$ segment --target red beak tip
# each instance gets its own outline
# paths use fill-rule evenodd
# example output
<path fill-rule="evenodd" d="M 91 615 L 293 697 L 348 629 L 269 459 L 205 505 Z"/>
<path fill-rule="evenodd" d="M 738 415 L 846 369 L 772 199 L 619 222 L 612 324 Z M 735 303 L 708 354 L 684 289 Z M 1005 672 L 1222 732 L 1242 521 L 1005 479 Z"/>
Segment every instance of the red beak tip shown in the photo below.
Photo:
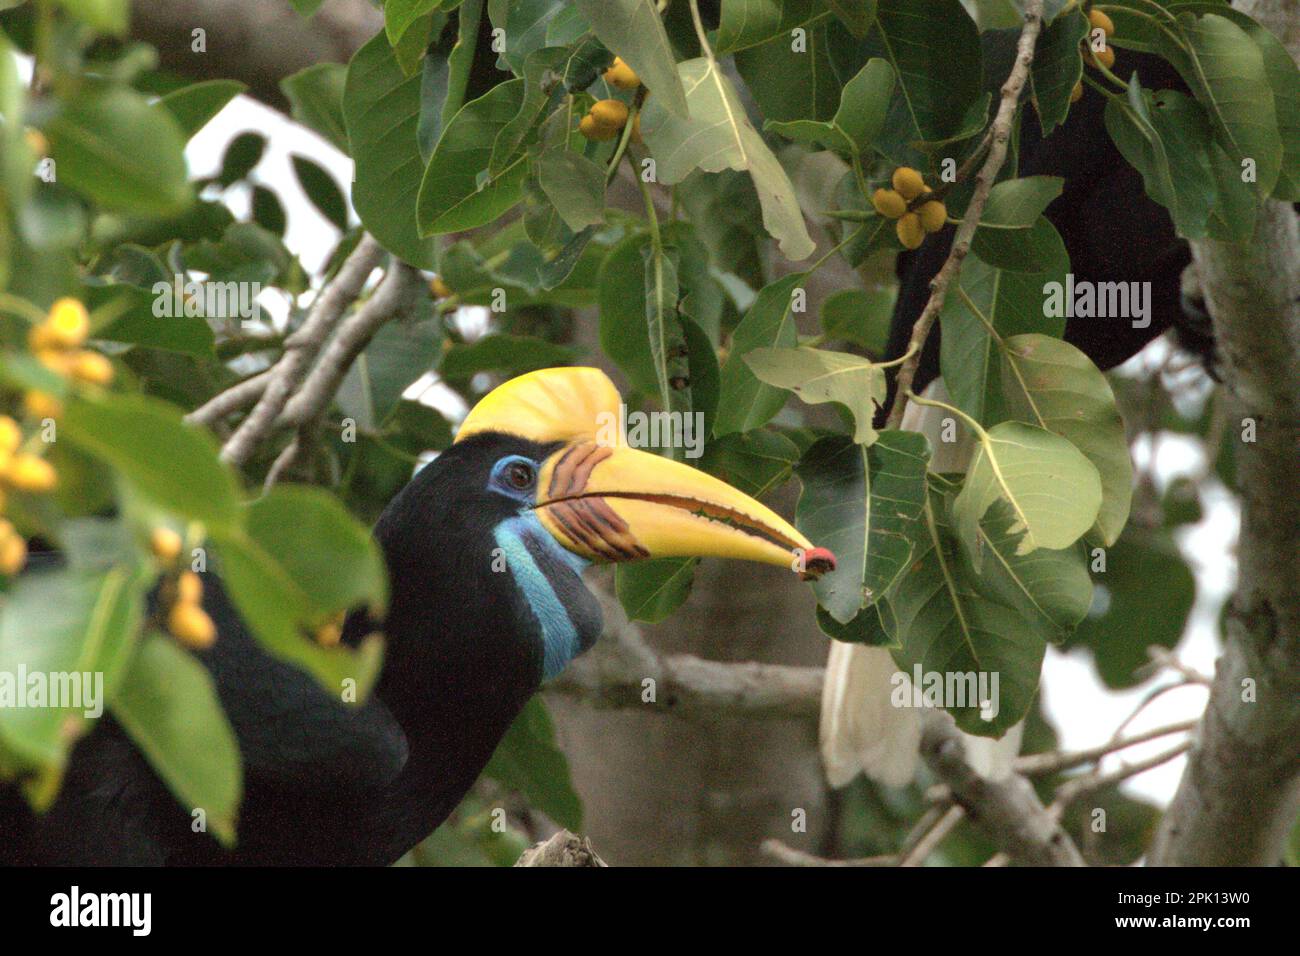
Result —
<path fill-rule="evenodd" d="M 821 575 L 835 570 L 837 565 L 836 558 L 830 550 L 824 547 L 814 547 L 804 553 L 804 564 L 805 570 L 801 576 L 806 580 L 814 580 Z"/>

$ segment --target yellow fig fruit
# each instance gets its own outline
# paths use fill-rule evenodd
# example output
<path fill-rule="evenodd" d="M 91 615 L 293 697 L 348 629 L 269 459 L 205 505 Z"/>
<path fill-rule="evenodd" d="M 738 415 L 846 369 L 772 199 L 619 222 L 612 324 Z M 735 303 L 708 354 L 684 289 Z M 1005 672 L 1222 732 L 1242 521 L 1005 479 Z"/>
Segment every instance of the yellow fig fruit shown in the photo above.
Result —
<path fill-rule="evenodd" d="M 1084 91 L 1082 80 L 1081 80 L 1076 83 L 1071 92 L 1070 97 L 1070 103 L 1074 103 L 1079 101 L 1082 98 Z"/>
<path fill-rule="evenodd" d="M 893 172 L 892 181 L 894 189 L 906 200 L 911 201 L 927 190 L 921 173 L 911 167 L 899 167 Z"/>
<path fill-rule="evenodd" d="M 598 125 L 614 130 L 621 130 L 628 120 L 629 111 L 627 105 L 618 99 L 605 99 L 597 102 L 592 106 L 589 114 Z"/>
<path fill-rule="evenodd" d="M 28 415 L 37 420 L 52 419 L 57 418 L 61 415 L 63 410 L 62 405 L 58 400 L 46 393 L 38 391 L 28 391 L 23 396 L 24 409 Z"/>
<path fill-rule="evenodd" d="M 205 649 L 211 647 L 216 637 L 215 624 L 203 609 L 196 604 L 178 602 L 170 610 L 167 623 L 169 632 L 187 646 L 196 649 Z"/>
<path fill-rule="evenodd" d="M 618 129 L 601 125 L 592 115 L 588 114 L 581 119 L 579 126 L 580 133 L 589 140 L 596 141 L 606 141 L 614 139 L 618 134 Z"/>
<path fill-rule="evenodd" d="M 1115 62 L 1115 54 L 1113 48 L 1108 46 L 1100 51 L 1089 50 L 1095 62 L 1099 63 L 1108 70 L 1114 66 Z"/>
<path fill-rule="evenodd" d="M 1106 37 L 1114 36 L 1115 30 L 1114 23 L 1108 15 L 1098 9 L 1093 9 L 1088 14 L 1088 19 L 1092 28 L 1100 28 L 1104 33 Z"/>
<path fill-rule="evenodd" d="M 20 426 L 10 416 L 0 416 L 0 454 L 12 454 L 17 450 L 22 441 L 22 434 Z"/>
<path fill-rule="evenodd" d="M 616 57 L 610 68 L 605 71 L 604 78 L 610 85 L 623 90 L 633 90 L 640 86 L 640 80 L 637 74 L 620 57 Z"/>
<path fill-rule="evenodd" d="M 177 599 L 178 603 L 193 605 L 199 605 L 203 595 L 203 585 L 201 579 L 195 572 L 187 570 L 181 573 L 177 580 Z"/>
<path fill-rule="evenodd" d="M 0 539 L 0 575 L 11 577 L 21 572 L 26 563 L 27 553 L 27 545 L 23 538 L 15 532 L 10 525 L 8 534 Z"/>
<path fill-rule="evenodd" d="M 35 493 L 43 493 L 51 490 L 57 485 L 57 476 L 54 467 L 43 459 L 34 455 L 26 454 L 18 454 L 8 463 L 3 476 L 6 482 L 20 491 Z"/>
<path fill-rule="evenodd" d="M 85 340 L 89 331 L 89 316 L 83 304 L 78 300 L 71 298 L 62 298 L 54 303 L 43 326 L 48 330 L 51 347 L 68 349 L 80 346 Z"/>
<path fill-rule="evenodd" d="M 921 205 L 917 212 L 921 224 L 925 232 L 930 233 L 936 232 L 943 228 L 947 221 L 947 213 L 945 204 L 938 200 L 931 200 Z"/>
<path fill-rule="evenodd" d="M 47 139 L 40 130 L 30 127 L 24 131 L 24 138 L 30 150 L 38 156 L 43 157 L 48 154 L 49 146 Z"/>
<path fill-rule="evenodd" d="M 111 361 L 101 354 L 93 351 L 83 351 L 76 354 L 70 364 L 70 375 L 80 381 L 95 385 L 106 386 L 112 382 L 114 377 L 114 371 Z"/>
<path fill-rule="evenodd" d="M 912 250 L 920 246 L 924 239 L 925 233 L 919 215 L 914 212 L 909 212 L 899 218 L 896 224 L 896 233 L 901 244 L 907 249 Z"/>
<path fill-rule="evenodd" d="M 897 219 L 907 211 L 907 202 L 900 193 L 893 190 L 888 190 L 881 188 L 875 191 L 872 197 L 872 204 L 879 214 L 888 218 Z"/>
<path fill-rule="evenodd" d="M 183 544 L 181 536 L 172 529 L 164 526 L 158 526 L 151 531 L 150 542 L 150 547 L 153 554 L 162 561 L 172 563 L 177 559 L 181 551 Z"/>
<path fill-rule="evenodd" d="M 441 277 L 434 277 L 430 282 L 430 289 L 431 293 L 435 299 L 440 300 L 448 297 L 453 294 L 451 289 Z"/>
<path fill-rule="evenodd" d="M 633 116 L 632 123 L 631 140 L 633 143 L 640 144 L 643 142 L 641 134 L 641 114 L 639 111 Z"/>
<path fill-rule="evenodd" d="M 332 647 L 336 646 L 341 642 L 342 630 L 341 626 L 336 623 L 331 622 L 321 627 L 316 633 L 315 637 L 317 642 L 322 645 L 328 647 Z"/>

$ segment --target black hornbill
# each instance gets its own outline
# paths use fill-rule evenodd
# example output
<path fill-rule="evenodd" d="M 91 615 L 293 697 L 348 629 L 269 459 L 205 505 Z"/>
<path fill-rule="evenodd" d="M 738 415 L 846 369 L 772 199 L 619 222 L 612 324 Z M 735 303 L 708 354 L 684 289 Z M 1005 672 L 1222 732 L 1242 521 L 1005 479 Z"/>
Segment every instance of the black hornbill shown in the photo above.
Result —
<path fill-rule="evenodd" d="M 191 811 L 178 803 L 119 727 L 107 718 L 75 747 L 60 795 L 47 815 L 34 816 L 13 792 L 0 792 L 0 862 L 34 864 L 390 864 L 440 825 L 470 788 L 514 718 L 539 685 L 592 645 L 602 628 L 600 607 L 580 576 L 589 563 L 669 556 L 723 556 L 787 566 L 809 577 L 833 567 L 834 558 L 766 507 L 699 469 L 609 441 L 609 423 L 619 421 L 620 396 L 608 378 L 596 368 L 546 369 L 513 379 L 486 395 L 469 414 L 451 447 L 420 471 L 385 509 L 374 531 L 388 565 L 391 595 L 385 620 L 386 656 L 378 683 L 364 706 L 346 706 L 304 673 L 265 652 L 240 620 L 214 574 L 206 575 L 205 608 L 218 625 L 218 639 L 201 655 L 238 737 L 245 768 L 245 792 L 233 851 L 191 828 Z M 343 639 L 355 645 L 374 625 L 358 611 L 348 619 Z"/>

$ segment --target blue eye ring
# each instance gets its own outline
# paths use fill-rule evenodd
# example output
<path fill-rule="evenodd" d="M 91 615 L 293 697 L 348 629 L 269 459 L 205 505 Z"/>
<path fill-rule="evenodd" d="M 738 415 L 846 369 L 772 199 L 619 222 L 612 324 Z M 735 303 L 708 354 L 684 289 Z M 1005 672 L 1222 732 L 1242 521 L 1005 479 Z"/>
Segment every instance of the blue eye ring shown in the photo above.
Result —
<path fill-rule="evenodd" d="M 511 492 L 527 492 L 535 488 L 537 477 L 537 467 L 534 462 L 521 456 L 510 456 L 497 462 L 493 470 L 493 478 L 498 485 Z"/>

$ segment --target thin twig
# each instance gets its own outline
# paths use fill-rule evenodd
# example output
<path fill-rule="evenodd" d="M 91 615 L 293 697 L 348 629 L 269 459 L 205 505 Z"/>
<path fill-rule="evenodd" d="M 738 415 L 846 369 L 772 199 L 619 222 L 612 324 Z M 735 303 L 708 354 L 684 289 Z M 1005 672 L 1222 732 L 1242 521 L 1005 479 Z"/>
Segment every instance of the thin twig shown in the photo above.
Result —
<path fill-rule="evenodd" d="M 860 867 L 884 867 L 896 865 L 898 858 L 892 855 L 849 859 L 832 859 L 818 856 L 794 848 L 774 838 L 769 838 L 760 845 L 760 851 L 765 855 L 789 866 L 843 868 Z"/>
<path fill-rule="evenodd" d="M 901 867 L 912 867 L 921 865 L 966 815 L 964 808 L 958 805 L 950 805 L 929 828 L 921 833 L 911 848 L 906 851 L 897 864 Z"/>
<path fill-rule="evenodd" d="M 1052 752 L 1022 756 L 1015 761 L 1015 771 L 1027 776 L 1045 776 L 1095 762 L 1117 751 L 1161 737 L 1193 730 L 1199 722 L 1198 718 L 1152 729 L 1120 740 L 1113 739 L 1095 747 L 1073 752 Z"/>
<path fill-rule="evenodd" d="M 954 237 L 953 245 L 948 257 L 932 282 L 930 298 L 914 325 L 909 345 L 912 358 L 901 366 L 897 377 L 894 404 L 888 421 L 890 429 L 899 427 L 925 344 L 944 302 L 949 285 L 957 280 L 992 187 L 1006 158 L 1014 115 L 1032 63 L 1034 47 L 1041 28 L 1043 0 L 1028 0 L 1025 9 L 1025 21 L 1019 38 L 1016 62 L 1002 89 L 999 107 L 990 129 L 992 139 L 987 156 L 976 178 L 972 197 Z"/>
<path fill-rule="evenodd" d="M 242 409 L 259 399 L 266 389 L 271 377 L 272 369 L 268 369 L 244 380 L 218 394 L 202 406 L 185 416 L 185 421 L 190 423 L 211 426 L 226 416 Z"/>
<path fill-rule="evenodd" d="M 1147 759 L 1122 766 L 1114 771 L 1104 774 L 1094 772 L 1069 780 L 1058 789 L 1055 799 L 1048 811 L 1055 819 L 1059 819 L 1068 805 L 1076 799 L 1150 770 L 1180 756 L 1190 750 L 1193 741 L 1186 740 Z"/>

